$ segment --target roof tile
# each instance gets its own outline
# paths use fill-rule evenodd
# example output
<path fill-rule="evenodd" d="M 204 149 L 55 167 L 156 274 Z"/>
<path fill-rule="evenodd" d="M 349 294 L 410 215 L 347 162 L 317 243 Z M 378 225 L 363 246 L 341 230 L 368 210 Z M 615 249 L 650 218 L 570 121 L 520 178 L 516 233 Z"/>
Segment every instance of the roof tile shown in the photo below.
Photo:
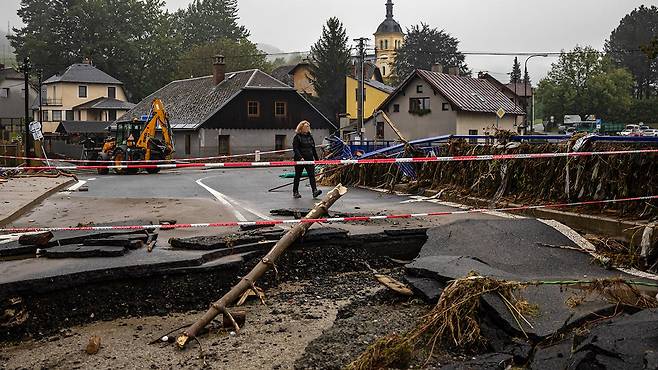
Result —
<path fill-rule="evenodd" d="M 484 79 L 479 79 L 468 77 L 458 76 L 422 70 L 417 70 L 418 75 L 429 83 L 450 101 L 460 109 L 466 111 L 488 113 L 495 113 L 502 107 L 508 114 L 514 114 L 525 115 L 524 110 L 513 102 L 490 82 Z"/>
<path fill-rule="evenodd" d="M 164 103 L 173 128 L 196 129 L 244 89 L 261 89 L 266 88 L 270 89 L 289 90 L 294 91 L 291 87 L 258 70 L 248 70 L 244 71 L 226 73 L 226 79 L 214 87 L 212 76 L 173 81 L 144 99 L 128 112 L 118 119 L 119 123 L 135 119 L 139 119 L 144 115 L 149 115 L 153 99 L 158 98 Z"/>
<path fill-rule="evenodd" d="M 42 83 L 47 84 L 61 82 L 66 82 L 98 84 L 111 84 L 122 85 L 123 83 L 117 79 L 111 76 L 90 64 L 82 63 L 70 65 L 62 74 L 55 74 Z"/>

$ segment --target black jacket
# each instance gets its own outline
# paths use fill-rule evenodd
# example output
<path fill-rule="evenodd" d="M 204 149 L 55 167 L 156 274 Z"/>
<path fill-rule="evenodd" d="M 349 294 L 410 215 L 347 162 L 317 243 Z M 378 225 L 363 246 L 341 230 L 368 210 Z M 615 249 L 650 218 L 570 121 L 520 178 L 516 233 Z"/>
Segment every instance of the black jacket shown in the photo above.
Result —
<path fill-rule="evenodd" d="M 297 161 L 305 160 L 306 161 L 318 160 L 319 158 L 316 149 L 316 145 L 312 135 L 309 133 L 299 133 L 294 137 L 293 142 L 294 160 Z"/>

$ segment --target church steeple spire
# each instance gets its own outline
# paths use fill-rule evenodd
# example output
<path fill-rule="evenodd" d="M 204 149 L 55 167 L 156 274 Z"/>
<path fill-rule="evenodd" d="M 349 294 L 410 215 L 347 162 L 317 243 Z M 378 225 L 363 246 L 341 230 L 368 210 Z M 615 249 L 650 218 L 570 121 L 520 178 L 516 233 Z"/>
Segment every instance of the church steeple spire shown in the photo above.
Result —
<path fill-rule="evenodd" d="M 393 4 L 392 0 L 388 0 L 386 5 L 387 11 L 386 19 L 392 19 L 393 17 Z"/>

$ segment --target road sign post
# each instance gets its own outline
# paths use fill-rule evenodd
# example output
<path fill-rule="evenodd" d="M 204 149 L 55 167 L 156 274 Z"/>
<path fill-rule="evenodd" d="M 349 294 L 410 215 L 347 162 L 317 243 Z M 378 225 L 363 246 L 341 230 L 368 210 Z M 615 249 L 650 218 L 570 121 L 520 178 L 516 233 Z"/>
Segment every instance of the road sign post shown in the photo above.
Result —
<path fill-rule="evenodd" d="M 44 148 L 44 143 L 43 141 L 44 137 L 42 131 L 42 124 L 38 121 L 32 121 L 29 125 L 29 130 L 34 140 L 35 144 L 35 154 L 38 154 L 38 151 L 36 149 L 36 143 L 39 142 L 41 150 L 41 153 L 46 160 L 47 165 L 50 166 L 49 160 L 48 160 L 46 152 Z"/>

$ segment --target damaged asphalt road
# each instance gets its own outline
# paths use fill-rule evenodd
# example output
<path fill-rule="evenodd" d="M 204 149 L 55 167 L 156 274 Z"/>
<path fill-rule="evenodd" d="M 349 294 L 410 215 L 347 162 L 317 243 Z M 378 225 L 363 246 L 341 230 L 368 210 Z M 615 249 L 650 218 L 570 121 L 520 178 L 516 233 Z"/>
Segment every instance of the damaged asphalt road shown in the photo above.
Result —
<path fill-rule="evenodd" d="M 448 280 L 465 277 L 472 271 L 495 278 L 519 281 L 607 278 L 626 275 L 600 267 L 589 254 L 561 247 L 578 248 L 577 244 L 553 227 L 532 219 L 506 219 L 492 215 L 464 215 L 419 222 L 403 220 L 370 224 L 318 225 L 277 264 L 277 274 L 271 271 L 257 285 L 265 290 L 267 307 L 251 301 L 246 308 L 248 315 L 243 334 L 234 337 L 223 331 L 202 337 L 203 352 L 210 368 L 340 369 L 380 337 L 409 330 L 432 308 Z M 196 345 L 181 353 L 166 345 L 146 346 L 154 337 L 197 319 L 208 306 L 238 281 L 281 236 L 281 228 L 272 228 L 242 233 L 232 230 L 221 236 L 219 230 L 185 231 L 162 230 L 152 254 L 141 249 L 123 249 L 123 255 L 104 257 L 66 254 L 64 259 L 26 258 L 2 261 L 4 269 L 0 277 L 0 304 L 14 313 L 14 321 L 24 325 L 1 328 L 2 338 L 21 340 L 22 345 L 1 344 L 0 364 L 7 368 L 123 368 L 139 363 L 152 368 L 200 367 L 203 363 Z M 522 291 L 523 297 L 540 308 L 538 317 L 528 316 L 534 327 L 523 326 L 523 331 L 497 296 L 485 296 L 481 318 L 482 334 L 489 341 L 485 353 L 462 353 L 441 347 L 428 364 L 426 353 L 419 353 L 412 363 L 415 368 L 498 368 L 509 365 L 546 369 L 593 361 L 602 368 L 642 368 L 655 362 L 654 316 L 643 311 L 617 311 L 615 305 L 593 298 L 571 309 L 565 302 L 579 291 L 552 286 L 531 286 Z M 136 198 L 122 199 L 108 197 L 116 183 L 111 177 L 90 183 L 89 192 L 52 198 L 19 221 L 17 226 L 34 226 L 58 217 L 57 222 L 71 222 L 77 209 L 89 222 L 146 223 L 164 219 L 203 221 L 228 219 L 236 210 L 249 219 L 261 219 L 275 209 L 293 218 L 314 203 L 309 196 L 294 204 L 287 192 L 274 193 L 261 203 L 252 195 L 277 182 L 275 169 L 261 173 L 225 171 L 209 178 L 207 173 L 194 174 L 208 186 L 221 191 L 235 210 L 224 208 L 190 179 L 174 173 L 161 175 L 162 186 L 155 191 L 138 185 L 148 177 L 129 177 L 127 186 Z M 331 209 L 336 214 L 379 214 L 447 210 L 446 206 L 425 202 L 403 203 L 409 198 L 357 189 Z M 364 261 L 380 273 L 408 282 L 418 295 L 412 299 L 400 297 L 382 287 L 364 265 Z M 99 354 L 90 357 L 82 352 L 91 334 L 104 338 Z M 96 218 L 93 208 L 107 207 L 117 201 L 123 209 L 110 211 L 108 221 Z M 135 218 L 124 218 L 131 201 L 138 204 Z M 169 209 L 166 196 L 176 200 Z M 237 174 L 244 177 L 238 182 L 230 179 Z M 48 214 L 56 201 L 55 211 L 64 213 Z M 636 345 L 620 345 L 625 340 Z"/>

